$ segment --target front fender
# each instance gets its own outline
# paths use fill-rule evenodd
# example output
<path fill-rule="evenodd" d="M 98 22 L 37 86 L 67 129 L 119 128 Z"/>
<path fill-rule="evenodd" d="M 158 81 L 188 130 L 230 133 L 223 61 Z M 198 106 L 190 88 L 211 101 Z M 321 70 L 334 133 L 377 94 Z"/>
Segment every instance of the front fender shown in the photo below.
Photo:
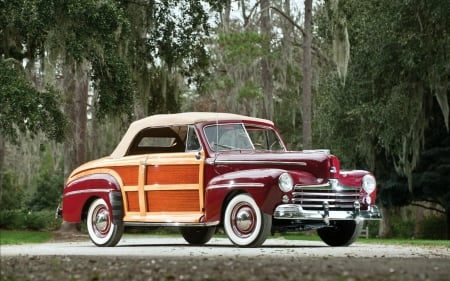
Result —
<path fill-rule="evenodd" d="M 278 187 L 278 178 L 281 173 L 285 172 L 285 170 L 279 169 L 251 169 L 227 173 L 216 177 L 211 180 L 206 187 L 205 198 L 205 217 L 207 222 L 216 222 L 221 220 L 221 216 L 224 204 L 230 194 L 247 193 L 251 195 L 262 211 L 269 214 L 273 212 L 275 202 L 282 196 L 282 192 Z"/>
<path fill-rule="evenodd" d="M 103 173 L 92 174 L 81 177 L 68 183 L 64 189 L 63 196 L 63 208 L 62 212 L 64 221 L 75 223 L 81 222 L 84 208 L 93 198 L 103 198 L 108 205 L 109 209 L 113 211 L 112 216 L 115 221 L 122 215 L 122 196 L 119 182 L 111 174 Z"/>

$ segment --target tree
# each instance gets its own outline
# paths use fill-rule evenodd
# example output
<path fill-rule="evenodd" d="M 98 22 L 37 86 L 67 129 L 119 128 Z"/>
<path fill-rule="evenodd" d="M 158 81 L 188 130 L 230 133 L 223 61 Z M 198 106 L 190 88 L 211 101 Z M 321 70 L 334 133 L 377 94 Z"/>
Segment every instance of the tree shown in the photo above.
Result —
<path fill-rule="evenodd" d="M 198 0 L 191 0 L 175 1 L 154 1 L 153 6 L 154 14 L 150 19 L 153 25 L 147 30 L 148 38 L 148 58 L 151 66 L 150 81 L 149 85 L 151 96 L 147 96 L 148 102 L 147 113 L 161 113 L 176 112 L 180 111 L 181 95 L 188 91 L 190 87 L 199 87 L 209 65 L 209 60 L 206 48 L 207 37 L 209 33 L 208 15 L 202 2 Z M 220 1 L 205 1 L 213 7 L 220 6 Z"/>
<path fill-rule="evenodd" d="M 303 83 L 302 106 L 302 126 L 303 148 L 306 149 L 311 149 L 312 147 L 312 95 L 311 91 L 312 75 L 311 48 L 312 42 L 312 0 L 305 0 L 304 36 L 303 43 Z"/>
<path fill-rule="evenodd" d="M 323 85 L 329 88 L 321 98 L 322 104 L 321 116 L 319 120 L 321 133 L 331 135 L 324 143 L 341 151 L 348 166 L 366 167 L 374 171 L 377 175 L 381 196 L 384 189 L 394 187 L 390 183 L 394 175 L 406 179 L 408 192 L 398 193 L 406 196 L 401 202 L 407 201 L 414 185 L 413 172 L 420 160 L 422 147 L 426 144 L 425 131 L 432 117 L 432 104 L 438 102 L 445 126 L 448 127 L 448 78 L 450 71 L 448 64 L 448 54 L 450 50 L 450 40 L 448 35 L 450 4 L 437 1 L 415 1 L 379 1 L 375 2 L 347 1 L 341 6 L 342 12 L 346 15 L 351 46 L 350 61 L 345 85 L 340 85 L 336 75 L 330 75 Z M 323 38 L 331 45 L 331 37 L 322 32 Z"/>
<path fill-rule="evenodd" d="M 446 129 L 445 121 L 438 108 L 440 105 L 436 102 L 434 105 L 433 117 L 430 122 L 430 126 L 425 133 L 425 146 L 421 153 L 419 162 L 413 173 L 413 190 L 412 195 L 416 205 L 424 206 L 420 203 L 425 202 L 430 204 L 426 208 L 430 209 L 430 205 L 436 211 L 445 215 L 447 225 L 447 239 L 450 239 L 450 180 L 448 175 L 450 174 L 450 135 Z"/>
<path fill-rule="evenodd" d="M 44 132 L 48 137 L 57 141 L 62 141 L 65 133 L 66 120 L 61 110 L 60 101 L 58 93 L 50 88 L 45 91 L 37 91 L 30 82 L 26 80 L 21 64 L 17 62 L 13 57 L 7 60 L 0 59 L 0 99 L 1 103 L 0 112 L 0 198 L 2 197 L 3 167 L 6 142 L 19 143 L 18 137 L 27 132 L 32 137 L 39 132 Z"/>
<path fill-rule="evenodd" d="M 262 46 L 263 51 L 266 55 L 262 56 L 260 61 L 261 65 L 261 77 L 263 93 L 263 112 L 262 117 L 271 120 L 273 119 L 274 110 L 273 107 L 274 100 L 273 93 L 273 85 L 274 81 L 271 58 L 271 49 L 272 29 L 270 11 L 270 0 L 261 0 L 260 3 L 261 16 L 260 19 L 260 25 L 261 33 L 263 37 Z"/>

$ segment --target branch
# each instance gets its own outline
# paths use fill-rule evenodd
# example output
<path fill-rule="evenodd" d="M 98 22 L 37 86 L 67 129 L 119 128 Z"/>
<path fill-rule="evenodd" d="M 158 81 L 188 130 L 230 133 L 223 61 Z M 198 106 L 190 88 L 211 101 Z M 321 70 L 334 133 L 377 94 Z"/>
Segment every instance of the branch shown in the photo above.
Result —
<path fill-rule="evenodd" d="M 445 214 L 446 213 L 445 210 L 443 210 L 433 207 L 428 206 L 418 203 L 412 203 L 411 205 L 424 208 L 426 209 L 435 211 L 441 213 Z"/>
<path fill-rule="evenodd" d="M 332 65 L 330 66 L 336 67 L 336 65 L 333 60 L 332 60 L 321 51 L 316 45 L 312 45 L 311 48 L 312 46 L 313 55 L 316 55 L 318 58 L 323 60 L 328 65 Z M 291 43 L 295 46 L 300 47 L 302 47 L 302 44 L 292 41 Z"/>
<path fill-rule="evenodd" d="M 250 17 L 251 19 L 252 15 L 255 11 L 257 7 L 260 3 L 260 1 L 257 1 L 250 10 L 250 11 L 247 17 L 246 12 L 245 5 L 246 4 L 242 3 L 242 15 L 244 19 L 244 29 L 246 29 L 250 22 Z"/>
<path fill-rule="evenodd" d="M 272 6 L 270 8 L 272 9 L 289 21 L 293 26 L 300 30 L 303 36 L 305 36 L 305 33 L 302 27 L 295 22 L 291 17 L 287 15 L 281 10 L 276 7 Z"/>

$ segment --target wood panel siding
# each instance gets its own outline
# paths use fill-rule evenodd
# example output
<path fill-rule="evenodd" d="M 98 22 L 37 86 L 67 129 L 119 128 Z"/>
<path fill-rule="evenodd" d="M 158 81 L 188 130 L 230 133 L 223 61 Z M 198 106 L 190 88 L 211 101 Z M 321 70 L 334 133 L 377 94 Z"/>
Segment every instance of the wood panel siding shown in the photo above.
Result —
<path fill-rule="evenodd" d="M 200 211 L 199 196 L 198 190 L 160 190 L 156 191 L 146 191 L 147 203 L 147 211 L 152 212 L 181 212 Z"/>
<path fill-rule="evenodd" d="M 139 167 L 140 166 L 137 165 L 133 166 L 126 166 L 118 167 L 120 166 L 115 167 L 111 167 L 111 169 L 115 170 L 120 176 L 122 180 L 124 186 L 128 186 L 132 185 L 136 186 L 138 185 L 139 171 Z"/>
<path fill-rule="evenodd" d="M 130 192 L 126 192 L 127 202 L 127 210 L 131 212 L 138 212 L 140 211 L 139 204 L 139 199 L 138 192 L 136 191 L 128 191 Z"/>
<path fill-rule="evenodd" d="M 146 184 L 148 185 L 157 184 L 161 185 L 168 184 L 199 184 L 199 165 L 159 165 L 157 166 L 147 166 L 146 179 Z"/>

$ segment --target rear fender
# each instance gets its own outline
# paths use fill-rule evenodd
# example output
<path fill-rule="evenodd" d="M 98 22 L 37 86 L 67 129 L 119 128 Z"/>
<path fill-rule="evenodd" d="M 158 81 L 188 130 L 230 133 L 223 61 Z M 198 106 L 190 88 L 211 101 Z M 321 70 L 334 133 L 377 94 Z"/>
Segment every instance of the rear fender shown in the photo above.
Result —
<path fill-rule="evenodd" d="M 100 198 L 104 199 L 112 213 L 111 213 L 114 223 L 123 218 L 123 204 L 121 191 L 119 182 L 112 174 L 102 173 L 98 174 L 91 174 L 76 179 L 67 184 L 64 190 L 63 197 L 63 219 L 68 222 L 77 223 L 83 219 L 91 202 L 96 198 Z"/>

